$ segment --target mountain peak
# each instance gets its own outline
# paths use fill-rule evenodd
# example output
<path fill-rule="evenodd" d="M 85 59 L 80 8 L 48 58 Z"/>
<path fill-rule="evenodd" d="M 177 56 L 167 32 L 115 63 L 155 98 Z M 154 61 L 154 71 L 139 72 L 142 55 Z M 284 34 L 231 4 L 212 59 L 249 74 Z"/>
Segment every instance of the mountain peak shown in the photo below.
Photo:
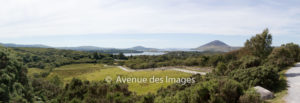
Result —
<path fill-rule="evenodd" d="M 215 40 L 213 41 L 208 43 L 202 46 L 223 46 L 230 47 L 230 46 L 223 42 L 219 40 Z"/>
<path fill-rule="evenodd" d="M 143 46 L 134 46 L 136 47 L 131 47 L 134 48 L 147 48 Z"/>
<path fill-rule="evenodd" d="M 232 50 L 232 48 L 230 46 L 223 42 L 219 40 L 215 40 L 213 41 L 208 43 L 201 46 L 197 48 L 195 49 L 197 50 L 202 51 L 206 51 L 221 52 L 227 52 Z"/>

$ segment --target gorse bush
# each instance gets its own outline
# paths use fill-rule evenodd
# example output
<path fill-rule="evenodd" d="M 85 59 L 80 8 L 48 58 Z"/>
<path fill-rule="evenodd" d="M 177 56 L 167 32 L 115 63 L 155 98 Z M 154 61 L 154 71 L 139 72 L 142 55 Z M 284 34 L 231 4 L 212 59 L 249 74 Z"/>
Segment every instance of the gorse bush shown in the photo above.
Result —
<path fill-rule="evenodd" d="M 134 101 L 136 101 L 134 96 L 128 89 L 126 84 L 111 84 L 104 82 L 96 82 L 82 81 L 78 79 L 73 79 L 70 83 L 65 86 L 65 88 L 57 100 L 58 101 L 63 103 L 67 103 L 70 101 L 76 101 L 82 103 L 82 102 L 87 103 L 134 103 Z"/>
<path fill-rule="evenodd" d="M 299 58 L 297 58 L 300 54 L 300 50 L 299 45 L 291 43 L 287 43 L 289 44 L 282 45 L 281 47 L 277 48 L 276 47 L 268 57 L 268 65 L 272 65 L 282 68 L 293 65 L 295 62 L 299 61 Z"/>
<path fill-rule="evenodd" d="M 224 78 L 222 79 L 213 79 L 208 81 L 200 82 L 193 86 L 189 87 L 182 91 L 177 91 L 174 93 L 168 93 L 167 95 L 163 95 L 159 94 L 157 98 L 155 98 L 155 102 L 160 103 L 172 103 L 176 102 L 181 103 L 206 103 L 210 102 L 215 103 L 234 103 L 238 102 L 239 97 L 242 95 L 243 91 L 242 86 L 236 81 L 229 79 Z"/>
<path fill-rule="evenodd" d="M 254 86 L 261 86 L 265 88 L 270 89 L 272 90 L 276 88 L 276 83 L 277 85 L 279 81 L 279 77 L 278 70 L 276 67 L 272 66 L 258 66 L 260 67 L 255 67 L 244 69 L 237 69 L 231 72 L 229 75 L 232 79 L 239 81 L 245 88 L 248 88 Z"/>

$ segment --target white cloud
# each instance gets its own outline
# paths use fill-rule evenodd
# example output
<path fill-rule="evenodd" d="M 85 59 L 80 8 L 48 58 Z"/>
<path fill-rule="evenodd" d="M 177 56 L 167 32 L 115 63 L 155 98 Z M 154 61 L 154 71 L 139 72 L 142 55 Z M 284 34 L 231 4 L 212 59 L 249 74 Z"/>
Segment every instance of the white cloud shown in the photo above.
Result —
<path fill-rule="evenodd" d="M 236 0 L 228 0 L 220 2 L 219 0 L 139 0 L 0 0 L 0 37 L 21 37 L 31 35 L 81 35 L 95 33 L 101 34 L 114 33 L 180 33 L 218 34 L 227 35 L 247 35 L 259 32 L 266 27 L 270 28 L 272 33 L 277 35 L 300 33 L 299 27 L 300 25 L 300 10 L 297 6 L 298 1 L 290 0 L 286 1 L 270 0 L 265 0 L 264 2 L 257 0 L 242 0 L 245 2 L 241 2 Z"/>

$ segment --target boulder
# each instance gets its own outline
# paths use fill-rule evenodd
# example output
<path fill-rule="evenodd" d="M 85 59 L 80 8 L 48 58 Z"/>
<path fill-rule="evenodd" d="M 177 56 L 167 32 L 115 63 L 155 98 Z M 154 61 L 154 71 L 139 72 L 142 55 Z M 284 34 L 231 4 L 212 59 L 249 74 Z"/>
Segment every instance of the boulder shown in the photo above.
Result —
<path fill-rule="evenodd" d="M 257 93 L 259 93 L 262 100 L 265 100 L 274 98 L 274 93 L 273 93 L 270 91 L 260 86 L 257 86 L 253 88 L 255 89 Z"/>

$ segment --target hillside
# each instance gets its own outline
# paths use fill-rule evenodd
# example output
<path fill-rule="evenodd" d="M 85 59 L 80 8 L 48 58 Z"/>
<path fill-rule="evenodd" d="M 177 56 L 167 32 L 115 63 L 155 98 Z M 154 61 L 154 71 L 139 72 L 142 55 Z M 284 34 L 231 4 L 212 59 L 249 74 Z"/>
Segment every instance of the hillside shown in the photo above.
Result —
<path fill-rule="evenodd" d="M 93 52 L 108 53 L 110 54 L 115 53 L 121 53 L 119 52 L 126 53 L 142 53 L 142 51 L 133 50 L 127 49 L 111 48 L 100 47 L 94 46 L 85 46 L 69 47 L 53 47 L 45 45 L 39 44 L 32 44 L 28 45 L 22 44 L 4 43 L 0 43 L 0 46 L 16 48 L 48 48 L 64 50 L 68 50 L 83 51 L 89 51 Z"/>
<path fill-rule="evenodd" d="M 20 44 L 6 43 L 0 43 L 0 45 L 1 45 L 5 47 L 24 47 L 37 48 L 52 48 L 52 47 L 44 45 L 38 44 L 28 45 Z"/>
<path fill-rule="evenodd" d="M 113 48 L 105 48 L 93 46 L 80 46 L 76 47 L 56 47 L 59 49 L 73 50 L 82 51 L 93 51 L 102 50 L 106 50 L 115 49 Z"/>
<path fill-rule="evenodd" d="M 149 48 L 141 46 L 134 46 L 136 47 L 128 48 L 126 49 L 130 50 L 143 51 L 158 51 L 160 49 L 153 48 Z"/>

